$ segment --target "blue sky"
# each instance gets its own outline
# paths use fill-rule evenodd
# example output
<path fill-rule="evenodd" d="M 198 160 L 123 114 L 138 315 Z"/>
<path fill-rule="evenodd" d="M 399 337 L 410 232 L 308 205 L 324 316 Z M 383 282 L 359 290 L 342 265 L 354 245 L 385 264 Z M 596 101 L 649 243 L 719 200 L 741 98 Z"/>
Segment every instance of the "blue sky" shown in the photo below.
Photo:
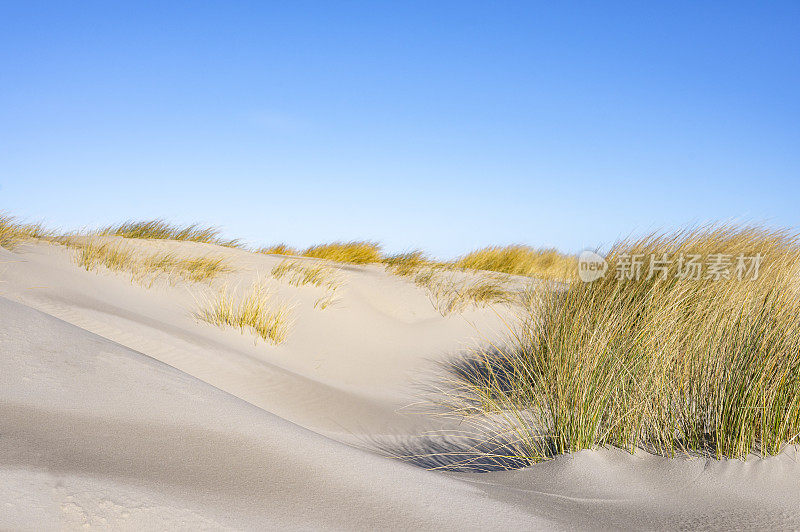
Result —
<path fill-rule="evenodd" d="M 200 221 L 223 226 L 228 234 L 259 244 L 283 241 L 300 246 L 335 239 L 369 238 L 382 241 L 390 252 L 419 247 L 445 258 L 485 244 L 520 242 L 572 251 L 608 244 L 627 234 L 709 220 L 737 218 L 793 227 L 800 225 L 800 2 L 475 2 L 28 2 L 0 2 L 0 209 L 70 229 L 136 218 L 165 217 L 176 222 Z"/>

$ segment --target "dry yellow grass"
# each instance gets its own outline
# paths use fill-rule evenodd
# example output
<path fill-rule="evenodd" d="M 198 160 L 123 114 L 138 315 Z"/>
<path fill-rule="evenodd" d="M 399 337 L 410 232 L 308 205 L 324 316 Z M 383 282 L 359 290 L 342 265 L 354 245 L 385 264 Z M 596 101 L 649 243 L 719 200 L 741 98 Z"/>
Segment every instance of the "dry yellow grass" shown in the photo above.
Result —
<path fill-rule="evenodd" d="M 308 248 L 302 252 L 303 256 L 355 264 L 364 264 L 382 262 L 381 246 L 375 242 L 363 241 L 351 241 L 349 242 L 338 242 L 316 245 Z"/>
<path fill-rule="evenodd" d="M 62 243 L 76 249 L 75 259 L 78 265 L 89 271 L 96 271 L 103 266 L 112 271 L 129 273 L 132 280 L 144 285 L 151 286 L 158 278 L 166 278 L 170 283 L 179 278 L 194 282 L 208 281 L 233 270 L 223 259 L 211 257 L 179 257 L 171 253 L 153 254 L 145 254 L 139 253 L 118 243 L 110 242 L 95 238 L 80 238 L 69 237 L 60 239 Z"/>
<path fill-rule="evenodd" d="M 163 254 L 149 257 L 143 261 L 143 265 L 146 270 L 156 272 L 160 271 L 170 276 L 176 275 L 186 280 L 197 282 L 206 281 L 214 278 L 221 274 L 231 272 L 232 268 L 228 266 L 224 259 L 217 257 L 192 257 L 186 258 L 178 257 L 172 254 Z"/>
<path fill-rule="evenodd" d="M 278 243 L 280 244 L 276 244 L 259 248 L 256 252 L 263 254 L 290 255 L 299 255 L 300 253 L 295 249 L 283 243 Z"/>
<path fill-rule="evenodd" d="M 127 271 L 133 273 L 137 270 L 138 262 L 132 252 L 128 250 L 123 250 L 121 246 L 112 244 L 98 240 L 91 239 L 85 242 L 79 243 L 76 240 L 69 245 L 77 248 L 76 259 L 77 264 L 88 271 L 96 270 L 102 266 L 114 271 Z"/>
<path fill-rule="evenodd" d="M 430 259 L 420 250 L 416 250 L 411 252 L 395 254 L 384 258 L 383 262 L 387 270 L 397 275 L 404 277 L 408 277 L 417 274 L 422 267 L 434 265 L 434 261 Z"/>
<path fill-rule="evenodd" d="M 508 305 L 516 300 L 517 291 L 510 288 L 508 279 L 502 275 L 478 274 L 465 277 L 459 277 L 456 266 L 452 263 L 437 262 L 429 258 L 421 250 L 387 256 L 383 262 L 387 271 L 399 276 L 412 279 L 416 285 L 426 290 L 433 305 L 443 316 L 455 312 L 462 312 L 470 306 Z"/>
<path fill-rule="evenodd" d="M 457 277 L 460 272 L 456 272 L 452 266 L 432 263 L 408 270 L 407 274 L 400 274 L 413 279 L 414 283 L 427 291 L 429 298 L 436 309 L 443 315 L 464 311 L 471 306 L 480 307 L 496 305 L 510 305 L 518 300 L 518 290 L 511 287 L 508 279 L 502 275 L 482 274 L 477 274 L 464 277 Z"/>
<path fill-rule="evenodd" d="M 284 261 L 274 267 L 271 273 L 277 279 L 285 279 L 293 286 L 311 285 L 319 287 L 335 289 L 339 285 L 336 269 L 326 264 L 320 264 L 306 263 L 299 261 Z"/>
<path fill-rule="evenodd" d="M 632 451 L 640 446 L 669 456 L 677 452 L 699 452 L 718 457 L 744 457 L 749 453 L 774 454 L 800 435 L 800 240 L 795 232 L 725 225 L 663 234 L 618 243 L 606 257 L 610 273 L 595 282 L 542 286 L 532 294 L 524 321 L 508 346 L 482 354 L 470 374 L 460 374 L 473 403 L 494 414 L 474 417 L 513 438 L 527 459 L 538 460 L 556 454 L 611 444 Z M 730 266 L 727 276 L 711 266 L 696 277 L 685 274 L 689 256 L 702 256 L 708 265 L 725 258 Z M 626 273 L 633 257 L 645 257 L 645 269 L 639 277 L 617 279 L 615 273 Z M 738 257 L 761 257 L 760 271 L 754 276 L 753 260 L 746 269 L 738 270 Z M 650 276 L 649 257 L 663 260 L 665 254 L 673 260 Z"/>
<path fill-rule="evenodd" d="M 98 234 L 105 236 L 120 236 L 126 238 L 159 239 L 189 241 L 215 244 L 230 247 L 242 247 L 238 239 L 224 239 L 220 237 L 221 232 L 218 228 L 202 226 L 198 224 L 193 224 L 186 226 L 173 225 L 162 219 L 155 219 L 146 221 L 128 221 L 101 229 Z"/>
<path fill-rule="evenodd" d="M 21 242 L 48 238 L 53 234 L 40 223 L 22 223 L 18 221 L 16 217 L 0 212 L 0 247 L 11 249 Z"/>
<path fill-rule="evenodd" d="M 204 302 L 195 314 L 197 318 L 220 327 L 227 326 L 237 328 L 243 333 L 249 330 L 263 339 L 276 345 L 285 341 L 291 328 L 291 311 L 286 304 L 275 301 L 263 284 L 257 282 L 242 296 L 238 296 L 231 291 L 225 290 Z"/>
<path fill-rule="evenodd" d="M 461 257 L 453 263 L 458 268 L 492 271 L 516 275 L 531 276 L 547 279 L 558 279 L 563 280 L 575 278 L 577 263 L 575 257 L 564 255 L 553 249 L 537 249 L 522 245 L 510 245 L 508 246 L 492 246 L 471 252 Z"/>
<path fill-rule="evenodd" d="M 327 293 L 315 302 L 315 308 L 325 309 L 336 301 L 334 292 L 343 284 L 337 275 L 337 270 L 326 264 L 310 264 L 299 261 L 284 261 L 278 265 L 274 267 L 271 273 L 277 279 L 281 280 L 285 279 L 290 285 L 297 286 L 310 285 L 324 289 Z"/>
<path fill-rule="evenodd" d="M 388 256 L 383 261 L 387 271 L 396 275 L 412 279 L 419 286 L 426 289 L 434 306 L 444 315 L 454 312 L 461 312 L 470 306 L 509 305 L 519 301 L 520 290 L 510 288 L 510 281 L 502 275 L 481 274 L 456 281 L 453 272 L 459 270 L 495 271 L 499 273 L 533 276 L 550 279 L 563 279 L 576 276 L 577 264 L 574 258 L 562 255 L 552 250 L 536 250 L 523 246 L 486 248 L 469 254 L 453 262 L 440 262 L 429 258 L 420 250 Z"/>

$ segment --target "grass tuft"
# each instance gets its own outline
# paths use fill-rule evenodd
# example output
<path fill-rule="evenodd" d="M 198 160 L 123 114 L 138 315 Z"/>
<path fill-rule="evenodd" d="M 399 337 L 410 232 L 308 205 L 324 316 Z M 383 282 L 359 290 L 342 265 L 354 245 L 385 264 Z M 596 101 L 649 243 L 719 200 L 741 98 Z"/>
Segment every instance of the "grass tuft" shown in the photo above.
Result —
<path fill-rule="evenodd" d="M 335 289 L 339 286 L 339 282 L 336 276 L 336 269 L 325 264 L 305 264 L 300 261 L 284 261 L 274 267 L 271 273 L 277 279 L 286 279 L 291 285 L 296 286 L 311 285 L 328 289 Z"/>
<path fill-rule="evenodd" d="M 784 444 L 797 441 L 800 427 L 800 245 L 797 234 L 758 227 L 722 225 L 650 236 L 617 244 L 606 257 L 610 273 L 591 283 L 575 281 L 566 286 L 556 283 L 541 286 L 532 293 L 524 320 L 508 348 L 481 355 L 488 374 L 497 376 L 496 368 L 503 368 L 502 379 L 461 379 L 473 398 L 520 439 L 529 459 L 540 460 L 549 456 L 608 444 L 632 451 L 639 447 L 671 456 L 678 452 L 699 453 L 717 457 L 744 458 L 749 453 L 776 454 Z M 636 255 L 662 257 L 664 252 L 673 257 L 696 255 L 709 258 L 721 253 L 729 257 L 761 255 L 762 263 L 757 277 L 677 277 L 678 260 L 667 267 L 666 273 L 618 281 L 614 273 Z"/>
<path fill-rule="evenodd" d="M 564 255 L 553 249 L 537 249 L 522 245 L 510 245 L 505 247 L 497 246 L 492 246 L 471 252 L 461 257 L 453 263 L 457 268 L 492 271 L 516 275 L 531 276 L 547 279 L 569 279 L 575 277 L 577 263 L 574 257 Z"/>
<path fill-rule="evenodd" d="M 250 330 L 263 339 L 276 345 L 284 342 L 287 337 L 291 327 L 290 309 L 284 304 L 274 302 L 271 295 L 262 284 L 256 282 L 244 296 L 238 297 L 226 290 L 209 299 L 195 315 L 197 318 L 220 327 L 228 326 L 238 328 L 243 334 L 245 330 Z"/>
<path fill-rule="evenodd" d="M 77 250 L 75 258 L 78 265 L 89 271 L 97 271 L 101 266 L 116 272 L 127 272 L 131 274 L 132 279 L 146 286 L 151 286 L 158 278 L 165 277 L 171 282 L 178 278 L 194 282 L 208 281 L 233 270 L 223 259 L 210 257 L 179 257 L 170 253 L 143 256 L 117 243 L 105 242 L 95 238 L 86 239 L 66 238 L 61 242 Z"/>
<path fill-rule="evenodd" d="M 94 240 L 90 240 L 77 248 L 76 263 L 88 271 L 96 270 L 100 267 L 103 266 L 113 271 L 127 271 L 134 272 L 138 264 L 133 253 L 127 250 L 123 250 L 120 246 Z"/>
<path fill-rule="evenodd" d="M 256 252 L 263 254 L 290 255 L 299 255 L 299 252 L 295 249 L 283 243 L 279 243 L 271 246 L 267 246 L 259 248 Z"/>
<path fill-rule="evenodd" d="M 33 240 L 49 238 L 52 234 L 41 222 L 37 223 L 22 223 L 18 222 L 16 217 L 0 212 L 0 247 L 8 249 L 12 249 L 21 242 Z"/>
<path fill-rule="evenodd" d="M 220 237 L 221 232 L 219 228 L 202 226 L 198 224 L 193 224 L 186 226 L 173 225 L 162 219 L 155 219 L 147 221 L 129 221 L 116 225 L 109 226 L 100 230 L 99 234 L 105 236 L 120 236 L 126 238 L 178 240 L 215 244 L 230 247 L 242 247 L 239 239 L 224 239 Z"/>
<path fill-rule="evenodd" d="M 364 264 L 381 262 L 383 258 L 381 252 L 381 248 L 378 243 L 366 241 L 353 241 L 349 242 L 338 242 L 316 245 L 308 248 L 302 252 L 302 256 L 355 264 Z"/>
<path fill-rule="evenodd" d="M 420 249 L 415 251 L 391 255 L 383 259 L 386 269 L 395 274 L 404 277 L 409 277 L 416 274 L 422 268 L 433 264 L 433 261 L 428 258 Z"/>
<path fill-rule="evenodd" d="M 158 255 L 152 256 L 145 259 L 142 264 L 145 270 L 152 272 L 162 272 L 168 275 L 177 275 L 183 279 L 195 282 L 200 282 L 212 279 L 223 273 L 232 272 L 232 268 L 228 266 L 223 258 L 203 257 L 182 258 L 171 254 Z"/>
<path fill-rule="evenodd" d="M 403 265 L 395 273 L 411 278 L 416 285 L 426 290 L 433 305 L 443 316 L 456 312 L 462 312 L 471 306 L 482 307 L 497 305 L 510 305 L 518 300 L 519 290 L 512 288 L 509 279 L 501 275 L 482 273 L 461 278 L 452 266 L 434 263 L 417 267 L 409 267 L 407 273 L 399 273 L 408 265 Z"/>
<path fill-rule="evenodd" d="M 324 309 L 336 302 L 335 291 L 341 286 L 341 282 L 337 275 L 337 270 L 325 264 L 305 264 L 300 261 L 285 261 L 274 267 L 271 273 L 277 280 L 286 279 L 290 285 L 297 286 L 310 285 L 324 289 L 327 293 L 315 302 L 315 308 Z"/>

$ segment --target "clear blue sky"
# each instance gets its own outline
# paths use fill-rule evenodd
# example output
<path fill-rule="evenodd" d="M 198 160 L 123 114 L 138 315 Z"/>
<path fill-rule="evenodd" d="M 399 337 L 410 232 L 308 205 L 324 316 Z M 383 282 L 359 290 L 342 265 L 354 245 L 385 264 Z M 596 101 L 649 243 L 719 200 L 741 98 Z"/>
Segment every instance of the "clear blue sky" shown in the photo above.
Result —
<path fill-rule="evenodd" d="M 422 247 L 443 258 L 489 243 L 521 242 L 573 251 L 611 243 L 616 238 L 654 228 L 735 217 L 797 227 L 800 220 L 800 2 L 499 2 L 5 2 L 0 3 L 0 209 L 67 228 L 98 225 L 131 218 L 166 217 L 177 222 L 201 221 L 223 226 L 228 234 L 259 243 L 283 241 L 302 246 L 325 240 L 361 238 L 378 239 L 391 251 Z"/>

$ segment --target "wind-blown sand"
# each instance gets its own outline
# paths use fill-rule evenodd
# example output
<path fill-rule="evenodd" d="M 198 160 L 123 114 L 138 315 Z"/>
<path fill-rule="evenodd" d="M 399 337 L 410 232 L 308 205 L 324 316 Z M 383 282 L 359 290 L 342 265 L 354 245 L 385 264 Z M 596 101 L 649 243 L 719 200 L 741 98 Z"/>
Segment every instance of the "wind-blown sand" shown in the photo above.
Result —
<path fill-rule="evenodd" d="M 476 344 L 503 337 L 506 316 L 491 309 L 474 309 L 444 317 L 436 311 L 423 290 L 374 266 L 343 266 L 336 304 L 322 311 L 312 306 L 323 290 L 272 281 L 279 297 L 294 304 L 295 323 L 286 343 L 277 346 L 196 320 L 191 314 L 209 287 L 182 283 L 143 288 L 123 274 L 87 272 L 73 264 L 69 248 L 45 243 L 21 245 L 13 251 L 0 251 L 0 528 L 52 529 L 90 526 L 135 529 L 257 529 L 272 528 L 397 529 L 800 528 L 800 453 L 795 445 L 773 458 L 725 461 L 665 458 L 610 449 L 580 452 L 519 470 L 484 473 L 453 473 L 429 471 L 370 450 L 370 442 L 395 442 L 413 447 L 427 431 L 444 428 L 440 418 L 410 413 L 405 407 L 419 399 L 416 383 L 431 376 L 437 362 Z M 126 244 L 147 249 L 228 257 L 238 271 L 225 277 L 230 287 L 245 287 L 260 275 L 263 279 L 283 259 L 199 243 L 132 240 Z"/>

